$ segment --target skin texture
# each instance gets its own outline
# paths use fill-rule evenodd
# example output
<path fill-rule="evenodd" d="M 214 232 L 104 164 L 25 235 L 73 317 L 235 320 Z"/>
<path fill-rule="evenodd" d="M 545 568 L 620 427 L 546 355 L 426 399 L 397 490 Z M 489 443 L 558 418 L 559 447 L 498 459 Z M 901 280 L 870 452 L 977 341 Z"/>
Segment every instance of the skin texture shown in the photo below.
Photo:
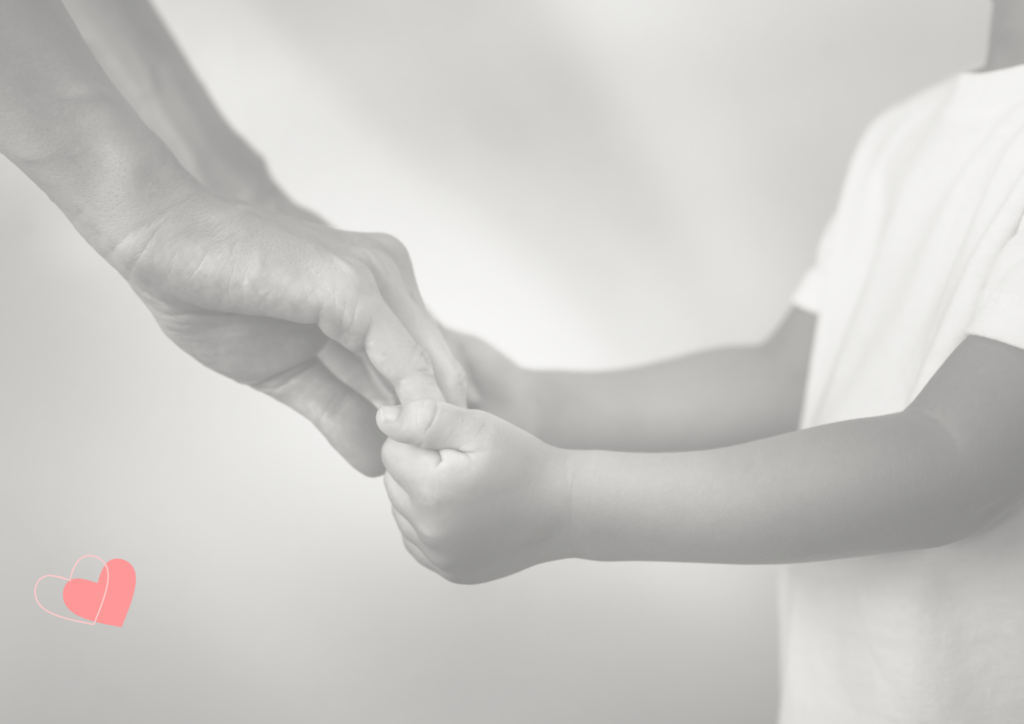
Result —
<path fill-rule="evenodd" d="M 463 364 L 480 396 L 478 407 L 513 423 L 552 445 L 570 449 L 585 448 L 637 452 L 664 452 L 720 447 L 794 430 L 798 423 L 815 324 L 814 316 L 794 309 L 767 343 L 755 346 L 713 350 L 634 369 L 595 373 L 533 372 L 523 370 L 484 342 L 470 336 L 448 333 L 452 348 Z"/>
<path fill-rule="evenodd" d="M 169 147 L 183 167 L 197 180 L 224 197 L 239 200 L 266 210 L 278 211 L 302 220 L 323 223 L 315 214 L 296 205 L 274 182 L 262 158 L 226 122 L 201 84 L 153 7 L 147 0 L 64 0 L 64 4 L 92 53 L 113 84 L 151 130 Z"/>
<path fill-rule="evenodd" d="M 261 161 L 242 143 L 225 143 L 231 135 L 146 2 L 81 2 L 73 5 L 93 41 L 122 35 L 122 42 L 108 44 L 102 57 L 148 121 L 165 133 L 171 148 L 160 139 L 113 84 L 89 50 L 63 5 L 55 0 L 1 0 L 0 13 L 0 150 L 50 196 L 85 239 L 128 281 L 171 339 L 208 367 L 273 396 L 309 418 L 355 467 L 370 476 L 382 473 L 379 451 L 383 439 L 373 424 L 374 403 L 431 399 L 465 404 L 465 375 L 422 303 L 406 250 L 398 241 L 384 234 L 360 234 L 327 229 L 276 191 Z M 176 149 L 198 177 L 181 165 L 170 148 Z"/>
<path fill-rule="evenodd" d="M 510 574 L 534 564 L 569 556 L 567 522 L 571 512 L 564 451 L 548 446 L 513 425 L 482 411 L 457 408 L 443 403 L 415 404 L 403 406 L 399 419 L 389 420 L 389 415 L 398 415 L 400 407 L 385 407 L 377 414 L 382 427 L 390 436 L 381 453 L 388 470 L 383 479 L 407 550 L 423 565 L 451 580 L 463 582 L 484 581 Z"/>
<path fill-rule="evenodd" d="M 1020 503 L 1024 495 L 1018 472 L 1024 464 L 1018 433 L 1024 426 L 1024 351 L 983 338 L 968 337 L 905 412 L 839 423 L 707 451 L 653 454 L 561 449 L 547 444 L 489 413 L 426 401 L 380 410 L 377 422 L 390 439 L 384 447 L 385 483 L 406 545 L 419 562 L 452 581 L 470 583 L 489 581 L 542 562 L 570 557 L 598 560 L 643 560 L 736 563 L 793 563 L 929 548 L 961 540 L 993 525 Z"/>
<path fill-rule="evenodd" d="M 148 0 L 63 0 L 65 5 L 98 62 L 116 87 L 150 129 L 160 137 L 192 176 L 217 194 L 302 221 L 325 225 L 322 219 L 292 201 L 273 180 L 262 158 L 227 124 L 200 83 L 161 20 Z M 363 354 L 353 354 L 333 340 L 324 338 L 317 358 L 339 380 L 378 407 L 396 402 L 395 391 Z M 367 459 L 380 471 L 372 449 L 380 449 L 375 428 L 364 422 L 349 434 L 355 436 L 353 449 L 367 448 Z M 416 283 L 403 247 L 394 239 L 378 234 L 381 245 L 394 247 L 406 271 L 408 285 L 415 293 Z M 368 438 L 368 444 L 359 443 L 358 437 Z"/>
<path fill-rule="evenodd" d="M 597 374 L 526 372 L 479 340 L 453 335 L 453 345 L 480 394 L 479 410 L 462 410 L 429 402 L 380 410 L 377 423 L 390 438 L 384 449 L 385 482 L 406 547 L 420 563 L 452 581 L 475 584 L 558 558 L 756 563 L 797 563 L 930 548 L 966 539 L 996 524 L 1024 501 L 1024 449 L 1018 437 L 1024 426 L 1024 351 L 985 338 L 967 337 L 912 403 L 904 412 L 795 431 L 813 338 L 814 318 L 795 309 L 769 342 L 756 347 L 706 352 L 635 370 Z M 989 57 L 983 71 L 1024 64 L 1024 0 L 998 0 L 994 5 Z"/>

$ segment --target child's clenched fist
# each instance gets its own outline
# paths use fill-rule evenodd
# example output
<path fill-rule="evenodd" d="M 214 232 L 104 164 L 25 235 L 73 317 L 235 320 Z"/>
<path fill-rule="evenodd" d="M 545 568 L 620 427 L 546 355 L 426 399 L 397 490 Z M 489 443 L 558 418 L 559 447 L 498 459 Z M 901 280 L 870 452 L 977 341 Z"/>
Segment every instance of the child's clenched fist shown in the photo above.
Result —
<path fill-rule="evenodd" d="M 387 472 L 383 479 L 406 547 L 419 562 L 449 580 L 462 583 L 478 583 L 502 577 L 539 563 L 572 556 L 569 528 L 571 498 L 565 451 L 554 448 L 491 414 L 433 401 L 418 401 L 399 407 L 382 407 L 377 416 L 378 426 L 388 437 L 381 454 Z"/>

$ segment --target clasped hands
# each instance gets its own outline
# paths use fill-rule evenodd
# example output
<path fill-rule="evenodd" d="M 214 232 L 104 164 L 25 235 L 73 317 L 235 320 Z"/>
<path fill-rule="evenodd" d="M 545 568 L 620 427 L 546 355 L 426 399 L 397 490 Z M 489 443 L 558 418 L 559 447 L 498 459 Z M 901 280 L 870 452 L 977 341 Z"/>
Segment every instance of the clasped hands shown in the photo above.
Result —
<path fill-rule="evenodd" d="M 533 425 L 523 371 L 478 340 L 442 331 L 425 309 L 405 247 L 388 235 L 344 232 L 302 218 L 202 193 L 188 193 L 118 243 L 107 257 L 149 307 L 164 332 L 180 347 L 210 368 L 270 395 L 306 416 L 356 469 L 370 476 L 386 472 L 384 482 L 407 548 L 422 565 L 453 581 L 474 582 L 499 577 L 539 562 L 569 555 L 568 540 L 561 533 L 569 509 L 564 454 L 488 411 L 465 408 L 470 376 L 480 405 L 528 428 Z"/>

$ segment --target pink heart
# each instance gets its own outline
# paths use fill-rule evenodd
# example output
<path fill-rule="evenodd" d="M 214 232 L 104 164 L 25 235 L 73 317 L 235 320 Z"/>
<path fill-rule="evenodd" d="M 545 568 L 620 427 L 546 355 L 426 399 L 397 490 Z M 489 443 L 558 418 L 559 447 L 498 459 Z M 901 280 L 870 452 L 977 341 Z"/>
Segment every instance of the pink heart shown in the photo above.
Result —
<path fill-rule="evenodd" d="M 121 627 L 131 603 L 135 589 L 136 577 L 134 569 L 127 561 L 116 559 L 106 562 L 96 582 L 85 579 L 71 577 L 79 562 L 88 556 L 104 562 L 96 556 L 86 555 L 77 560 L 68 578 L 47 574 L 37 580 L 34 592 L 37 604 L 46 612 L 63 619 L 94 625 L 98 623 Z M 65 617 L 48 610 L 39 603 L 37 592 L 39 582 L 48 577 L 67 581 L 63 590 L 63 598 L 69 611 L 87 620 L 81 621 Z"/>

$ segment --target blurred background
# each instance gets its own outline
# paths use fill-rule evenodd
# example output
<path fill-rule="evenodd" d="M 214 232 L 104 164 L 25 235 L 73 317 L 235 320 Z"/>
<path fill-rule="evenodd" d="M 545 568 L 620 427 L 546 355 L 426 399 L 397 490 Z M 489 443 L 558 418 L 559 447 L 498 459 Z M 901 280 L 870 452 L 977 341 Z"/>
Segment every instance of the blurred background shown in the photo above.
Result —
<path fill-rule="evenodd" d="M 167 342 L 121 279 L 84 244 L 48 199 L 10 164 L 0 158 L 0 481 L 0 539 L 5 561 L 0 595 L 0 721 L 209 722 L 696 722 L 768 724 L 776 709 L 774 569 L 724 566 L 558 562 L 480 587 L 455 587 L 419 568 L 404 552 L 380 483 L 355 474 L 304 420 L 276 403 L 202 368 Z M 923 85 L 981 64 L 988 8 L 985 0 L 431 0 L 157 0 L 157 6 L 228 119 L 261 151 L 285 190 L 341 228 L 390 231 L 408 244 L 427 303 L 446 325 L 483 336 L 522 364 L 553 368 L 602 368 L 640 363 L 713 345 L 759 341 L 781 317 L 836 197 L 851 146 L 871 115 Z M 43 573 L 64 576 L 82 554 L 126 559 L 137 569 L 138 589 L 123 628 L 84 626 L 52 618 L 37 608 L 31 587 Z"/>

